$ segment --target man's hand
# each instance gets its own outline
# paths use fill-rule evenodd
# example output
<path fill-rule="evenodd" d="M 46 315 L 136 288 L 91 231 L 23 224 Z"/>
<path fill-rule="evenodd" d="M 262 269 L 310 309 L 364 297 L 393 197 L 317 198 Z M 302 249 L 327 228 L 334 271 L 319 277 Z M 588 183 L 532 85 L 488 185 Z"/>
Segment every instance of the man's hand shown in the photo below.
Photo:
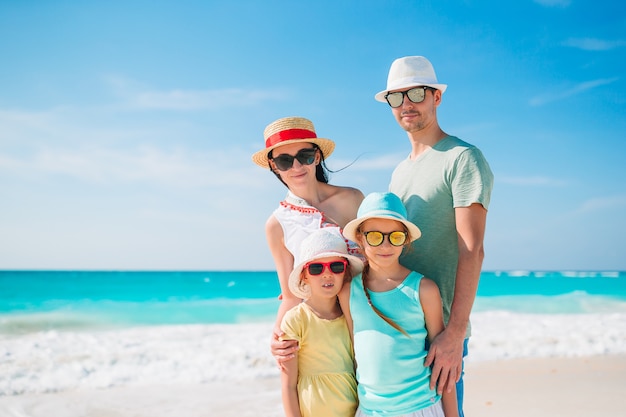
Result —
<path fill-rule="evenodd" d="M 296 356 L 294 354 L 299 348 L 298 342 L 295 340 L 280 340 L 280 337 L 285 334 L 277 330 L 276 330 L 272 333 L 271 346 L 271 352 L 277 361 L 279 367 L 282 368 L 283 363 L 292 359 Z"/>
<path fill-rule="evenodd" d="M 462 371 L 463 347 L 463 339 L 459 339 L 452 336 L 446 329 L 434 338 L 424 363 L 426 367 L 432 366 L 432 371 L 430 384 L 430 388 L 433 389 L 437 386 L 437 391 L 440 396 L 447 387 L 447 392 L 451 392 L 453 386 L 459 381 Z"/>

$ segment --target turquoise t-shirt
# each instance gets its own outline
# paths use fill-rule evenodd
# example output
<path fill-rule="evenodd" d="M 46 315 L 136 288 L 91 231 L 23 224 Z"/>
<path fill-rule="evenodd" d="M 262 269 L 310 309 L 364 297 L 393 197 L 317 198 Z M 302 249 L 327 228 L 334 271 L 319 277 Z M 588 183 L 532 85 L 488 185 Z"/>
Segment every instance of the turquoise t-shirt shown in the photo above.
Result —
<path fill-rule="evenodd" d="M 455 220 L 455 207 L 467 207 L 474 203 L 480 203 L 487 209 L 489 204 L 494 178 L 488 163 L 479 149 L 453 136 L 448 136 L 413 161 L 408 158 L 402 161 L 393 172 L 389 190 L 400 197 L 407 209 L 408 219 L 420 228 L 422 237 L 413 242 L 411 249 L 403 253 L 400 262 L 409 269 L 420 273 L 436 282 L 441 292 L 444 310 L 444 321 L 447 325 L 453 298 L 458 260 L 458 243 Z M 468 326 L 468 337 L 471 332 Z"/>
<path fill-rule="evenodd" d="M 373 304 L 386 316 L 390 318 L 410 335 L 410 338 L 394 328 L 375 313 L 369 304 L 363 289 L 362 275 L 355 276 L 350 285 L 350 310 L 353 322 L 355 358 L 357 365 L 356 373 L 358 384 L 357 388 L 360 406 L 366 413 L 377 416 L 408 414 L 428 407 L 440 400 L 435 390 L 429 388 L 431 370 L 423 366 L 426 355 L 425 344 L 427 337 L 423 310 L 419 298 L 419 286 L 422 276 L 412 271 L 399 286 L 389 291 L 381 292 L 369 292 Z"/>

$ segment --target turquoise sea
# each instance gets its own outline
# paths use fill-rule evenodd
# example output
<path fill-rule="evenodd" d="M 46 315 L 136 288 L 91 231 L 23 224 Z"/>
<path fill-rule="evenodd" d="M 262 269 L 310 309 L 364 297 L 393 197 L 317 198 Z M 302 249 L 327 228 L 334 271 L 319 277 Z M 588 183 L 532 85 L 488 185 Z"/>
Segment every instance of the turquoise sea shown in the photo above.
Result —
<path fill-rule="evenodd" d="M 278 301 L 279 289 L 275 272 L 206 271 L 202 272 L 94 271 L 0 271 L 0 397 L 132 386 L 151 386 L 157 381 L 185 384 L 263 380 L 277 375 L 277 368 L 268 346 Z M 472 319 L 473 336 L 470 340 L 470 358 L 475 361 L 530 357 L 579 356 L 626 354 L 626 272 L 538 271 L 495 271 L 482 274 Z"/>
<path fill-rule="evenodd" d="M 21 334 L 46 330 L 110 328 L 123 328 L 144 325 L 239 323 L 271 322 L 278 306 L 279 289 L 276 272 L 200 271 L 157 272 L 151 271 L 0 271 L 0 334 Z M 626 312 L 626 272 L 612 271 L 496 271 L 482 273 L 474 311 L 479 312 L 500 310 L 525 313 L 560 314 Z"/>

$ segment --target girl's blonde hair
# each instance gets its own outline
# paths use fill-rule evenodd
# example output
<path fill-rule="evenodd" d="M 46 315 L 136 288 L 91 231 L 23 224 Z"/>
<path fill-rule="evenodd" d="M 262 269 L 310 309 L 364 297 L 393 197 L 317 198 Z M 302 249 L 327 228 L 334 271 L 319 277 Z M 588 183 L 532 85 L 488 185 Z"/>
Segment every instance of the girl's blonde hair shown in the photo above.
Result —
<path fill-rule="evenodd" d="M 410 338 L 410 335 L 399 325 L 395 321 L 388 317 L 379 310 L 372 302 L 369 290 L 368 290 L 366 282 L 369 271 L 369 264 L 365 264 L 362 274 L 362 283 L 365 294 L 369 305 L 376 314 L 391 326 L 405 335 Z M 406 233 L 407 237 L 405 241 L 403 250 L 410 249 L 411 247 L 411 235 L 409 230 L 403 223 L 398 221 L 398 223 L 402 224 L 403 231 Z M 363 239 L 362 225 L 366 222 L 362 222 L 357 229 L 357 235 L 362 237 L 359 239 Z M 385 219 L 388 220 L 393 220 L 391 219 Z"/>

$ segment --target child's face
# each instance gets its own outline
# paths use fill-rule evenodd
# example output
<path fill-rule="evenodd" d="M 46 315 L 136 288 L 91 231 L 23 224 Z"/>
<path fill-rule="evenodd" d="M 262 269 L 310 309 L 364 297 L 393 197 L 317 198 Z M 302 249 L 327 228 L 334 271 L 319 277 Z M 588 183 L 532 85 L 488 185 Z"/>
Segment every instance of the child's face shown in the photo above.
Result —
<path fill-rule="evenodd" d="M 403 249 L 404 245 L 395 246 L 390 243 L 389 234 L 393 232 L 404 232 L 405 228 L 401 222 L 389 219 L 372 218 L 365 221 L 361 224 L 358 236 L 359 244 L 364 249 L 364 254 L 370 264 L 377 264 L 383 266 L 397 263 Z M 371 246 L 367 241 L 365 235 L 369 232 L 375 232 L 380 232 L 384 235 L 382 244 L 375 246 Z"/>
<path fill-rule="evenodd" d="M 304 273 L 303 281 L 308 283 L 311 289 L 311 297 L 320 297 L 327 298 L 336 297 L 343 285 L 345 275 L 350 265 L 345 258 L 336 256 L 315 259 L 307 264 L 308 266 L 303 269 Z M 344 265 L 342 272 L 334 273 L 331 268 L 338 270 L 342 268 L 339 264 Z M 321 273 L 317 274 L 321 268 Z"/>

